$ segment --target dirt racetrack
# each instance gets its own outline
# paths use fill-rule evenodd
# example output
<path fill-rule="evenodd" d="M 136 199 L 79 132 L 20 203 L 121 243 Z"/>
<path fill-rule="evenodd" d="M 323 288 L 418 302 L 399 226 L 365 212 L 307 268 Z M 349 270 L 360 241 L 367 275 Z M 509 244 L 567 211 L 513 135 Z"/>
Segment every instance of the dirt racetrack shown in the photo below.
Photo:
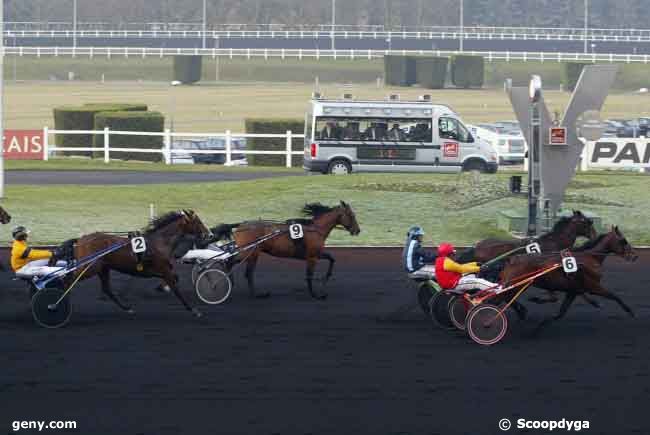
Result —
<path fill-rule="evenodd" d="M 335 278 L 328 287 L 330 297 L 324 302 L 311 300 L 305 290 L 303 263 L 263 257 L 258 270 L 258 285 L 273 294 L 269 300 L 249 300 L 242 278 L 232 298 L 222 306 L 202 307 L 205 317 L 196 320 L 170 295 L 153 292 L 154 282 L 120 277 L 114 284 L 136 306 L 136 315 L 121 313 L 112 303 L 99 299 L 99 283 L 94 278 L 74 291 L 75 310 L 70 323 L 60 330 L 42 330 L 33 323 L 24 286 L 2 272 L 3 289 L 0 295 L 0 433 L 9 433 L 14 420 L 77 420 L 77 433 L 90 434 L 440 434 L 499 434 L 499 419 L 589 420 L 588 434 L 649 434 L 647 411 L 650 394 L 650 274 L 650 251 L 644 251 L 636 264 L 608 258 L 606 285 L 617 292 L 637 313 L 632 319 L 612 302 L 603 301 L 601 311 L 578 301 L 564 320 L 549 327 L 538 339 L 526 335 L 543 316 L 556 311 L 558 306 L 537 306 L 527 303 L 531 317 L 525 322 L 513 322 L 505 341 L 491 348 L 480 347 L 462 336 L 433 328 L 418 310 L 399 321 L 381 322 L 376 319 L 414 296 L 414 288 L 401 269 L 398 249 L 331 249 L 337 259 Z M 189 295 L 190 289 L 185 269 L 183 285 Z M 509 433 L 521 433 L 515 426 Z M 525 433 L 546 433 L 543 429 Z"/>

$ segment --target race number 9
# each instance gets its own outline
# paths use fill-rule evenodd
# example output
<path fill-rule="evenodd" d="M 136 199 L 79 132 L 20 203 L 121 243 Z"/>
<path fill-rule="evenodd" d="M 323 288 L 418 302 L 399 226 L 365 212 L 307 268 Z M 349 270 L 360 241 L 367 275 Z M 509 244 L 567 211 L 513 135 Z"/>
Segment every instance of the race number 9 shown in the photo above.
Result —
<path fill-rule="evenodd" d="M 146 251 L 146 243 L 144 237 L 136 237 L 131 239 L 131 245 L 133 253 L 138 254 L 142 253 Z"/>
<path fill-rule="evenodd" d="M 578 265 L 576 260 L 575 257 L 566 257 L 562 259 L 562 265 L 565 273 L 573 273 L 577 272 L 578 268 Z"/>
<path fill-rule="evenodd" d="M 298 224 L 293 224 L 289 226 L 290 237 L 294 240 L 301 239 L 304 237 L 303 229 L 302 225 Z"/>
<path fill-rule="evenodd" d="M 526 246 L 526 250 L 527 254 L 541 254 L 541 248 L 539 244 L 537 243 L 532 243 Z"/>

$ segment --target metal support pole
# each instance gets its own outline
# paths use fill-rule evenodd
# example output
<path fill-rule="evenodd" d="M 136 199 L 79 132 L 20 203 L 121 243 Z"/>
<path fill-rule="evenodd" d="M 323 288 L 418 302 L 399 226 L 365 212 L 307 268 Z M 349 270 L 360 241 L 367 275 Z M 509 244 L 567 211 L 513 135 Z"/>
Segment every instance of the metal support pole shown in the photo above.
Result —
<path fill-rule="evenodd" d="M 584 0 L 584 53 L 588 53 L 588 43 L 587 38 L 588 28 L 588 24 L 589 18 L 588 20 L 589 12 L 589 6 L 588 1 L 590 0 Z"/>
<path fill-rule="evenodd" d="M 336 49 L 335 40 L 335 36 L 336 16 L 336 0 L 332 0 L 332 18 L 331 39 L 331 49 L 334 50 Z"/>
<path fill-rule="evenodd" d="M 202 24 L 202 48 L 205 49 L 206 47 L 206 43 L 207 21 L 207 0 L 203 0 L 203 8 L 202 15 L 203 19 Z"/>
<path fill-rule="evenodd" d="M 460 0 L 460 31 L 459 46 L 459 50 L 462 52 L 464 49 L 464 0 Z"/>
<path fill-rule="evenodd" d="M 77 0 L 73 0 L 73 47 L 76 48 L 77 46 Z"/>
<path fill-rule="evenodd" d="M 0 7 L 0 139 L 2 147 L 0 154 L 0 198 L 4 198 L 4 186 L 5 182 L 4 165 L 4 125 L 3 121 L 4 111 L 4 79 L 3 75 L 4 65 L 4 53 L 5 49 L 4 44 L 4 2 L 0 2 Z"/>

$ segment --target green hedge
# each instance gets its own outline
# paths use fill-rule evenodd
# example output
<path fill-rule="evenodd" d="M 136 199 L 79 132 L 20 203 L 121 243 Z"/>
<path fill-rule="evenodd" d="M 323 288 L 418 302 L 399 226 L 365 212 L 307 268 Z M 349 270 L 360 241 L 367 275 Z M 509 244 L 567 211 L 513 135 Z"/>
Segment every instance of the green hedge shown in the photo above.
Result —
<path fill-rule="evenodd" d="M 447 75 L 447 71 L 449 59 L 445 57 L 418 57 L 415 62 L 416 64 L 416 81 L 421 87 L 432 89 L 443 89 L 445 85 Z"/>
<path fill-rule="evenodd" d="M 484 85 L 485 66 L 483 57 L 479 56 L 459 55 L 451 56 L 451 79 L 453 84 L 460 88 L 480 88 Z"/>
<path fill-rule="evenodd" d="M 125 111 L 121 112 L 102 112 L 95 115 L 94 130 L 102 130 L 107 127 L 112 130 L 146 132 L 164 132 L 164 115 L 159 112 L 132 112 Z M 163 145 L 163 136 L 134 136 L 116 135 L 110 134 L 110 148 L 140 148 L 161 149 Z M 151 161 L 158 162 L 163 160 L 162 153 L 131 153 L 122 152 L 118 153 L 112 153 L 112 158 L 124 160 L 130 160 Z M 103 135 L 96 135 L 94 139 L 94 146 L 98 148 L 103 148 L 104 142 Z"/>
<path fill-rule="evenodd" d="M 173 65 L 173 76 L 175 81 L 179 81 L 184 84 L 190 84 L 198 82 L 201 80 L 202 66 L 202 56 L 186 56 L 180 55 L 178 56 L 174 56 Z"/>
<path fill-rule="evenodd" d="M 253 134 L 285 134 L 289 129 L 294 134 L 303 134 L 304 130 L 304 121 L 296 119 L 245 119 L 245 125 L 246 133 Z M 279 150 L 284 151 L 286 148 L 286 139 L 282 138 L 247 138 L 247 150 Z M 250 166 L 285 166 L 286 162 L 285 156 L 281 155 L 247 155 L 247 160 Z M 304 140 L 301 138 L 295 138 L 292 142 L 292 150 L 301 152 L 304 148 Z M 303 157 L 295 154 L 292 158 L 292 167 L 301 167 L 303 162 Z"/>
<path fill-rule="evenodd" d="M 562 63 L 562 85 L 564 90 L 571 92 L 575 89 L 576 85 L 581 73 L 584 66 L 589 65 L 589 63 L 572 62 Z"/>
<path fill-rule="evenodd" d="M 68 106 L 58 107 L 53 110 L 54 124 L 56 130 L 94 130 L 94 121 L 96 114 L 101 112 L 122 111 L 145 111 L 149 108 L 144 104 L 101 103 L 93 103 L 82 106 Z M 70 134 L 56 134 L 56 145 L 60 147 L 72 147 L 85 148 L 93 146 L 93 136 L 89 134 L 88 135 Z M 87 152 L 65 152 L 64 155 L 80 155 L 89 156 L 93 153 Z"/>
<path fill-rule="evenodd" d="M 416 83 L 416 58 L 411 56 L 400 56 L 388 55 L 384 57 L 384 77 L 386 85 L 395 86 L 410 86 Z"/>

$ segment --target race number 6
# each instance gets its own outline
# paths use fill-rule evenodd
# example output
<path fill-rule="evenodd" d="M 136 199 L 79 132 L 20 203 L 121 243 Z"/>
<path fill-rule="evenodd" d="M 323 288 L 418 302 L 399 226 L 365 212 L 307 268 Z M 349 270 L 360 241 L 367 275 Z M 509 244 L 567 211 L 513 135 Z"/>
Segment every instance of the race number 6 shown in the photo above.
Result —
<path fill-rule="evenodd" d="M 146 243 L 144 237 L 136 237 L 131 239 L 131 245 L 133 253 L 137 254 L 142 253 L 146 251 Z"/>
<path fill-rule="evenodd" d="M 539 244 L 537 243 L 532 243 L 526 246 L 526 250 L 527 254 L 541 254 L 541 248 Z"/>
<path fill-rule="evenodd" d="M 577 272 L 578 268 L 578 265 L 576 260 L 575 257 L 566 257 L 562 259 L 562 265 L 565 273 L 573 273 Z"/>
<path fill-rule="evenodd" d="M 293 224 L 289 226 L 290 237 L 294 240 L 301 239 L 304 237 L 303 229 L 302 225 L 298 224 Z"/>

